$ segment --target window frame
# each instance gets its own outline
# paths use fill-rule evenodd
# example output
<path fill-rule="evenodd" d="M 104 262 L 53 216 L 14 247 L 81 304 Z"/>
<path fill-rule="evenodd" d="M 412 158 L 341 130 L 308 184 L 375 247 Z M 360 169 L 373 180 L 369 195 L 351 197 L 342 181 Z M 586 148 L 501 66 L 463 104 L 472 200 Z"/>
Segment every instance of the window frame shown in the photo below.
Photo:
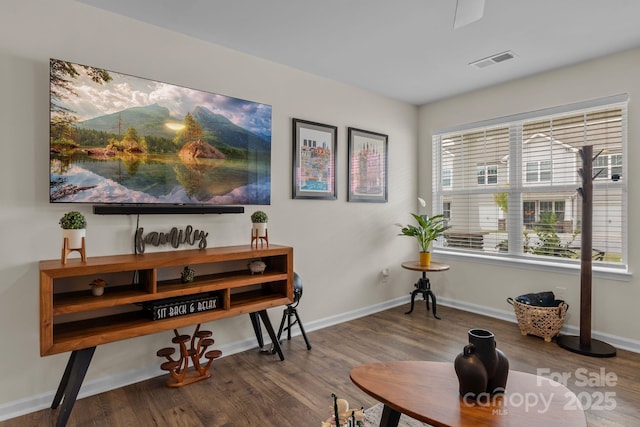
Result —
<path fill-rule="evenodd" d="M 535 160 L 533 161 L 526 162 L 524 170 L 525 179 L 525 183 L 531 185 L 531 184 L 546 183 L 550 182 L 553 174 L 553 166 L 552 161 L 548 160 Z M 535 180 L 530 180 L 528 176 L 534 172 L 536 176 Z M 529 171 L 529 166 L 531 165 L 535 166 L 535 170 Z M 548 174 L 548 179 L 543 179 L 543 174 Z M 542 167 L 548 165 L 548 168 Z"/>
<path fill-rule="evenodd" d="M 617 169 L 623 169 L 622 164 L 617 161 L 614 163 L 614 159 L 619 160 L 617 159 L 624 160 L 623 155 L 618 153 L 610 154 L 601 153 L 598 158 L 594 160 L 593 167 L 594 174 L 596 174 L 599 170 L 603 170 L 604 173 L 597 175 L 596 179 L 601 180 L 607 180 L 612 179 L 614 174 L 617 174 Z M 602 165 L 600 159 L 606 159 L 606 163 Z"/>
<path fill-rule="evenodd" d="M 516 184 L 509 188 L 509 212 L 519 211 L 519 218 L 523 220 L 524 204 L 533 200 L 523 200 L 523 195 L 530 194 L 531 189 L 535 192 L 536 184 L 554 185 L 553 161 L 549 161 L 550 168 L 546 172 L 550 174 L 549 180 L 539 181 L 544 170 L 541 161 L 537 161 L 537 182 L 527 181 L 525 163 L 521 161 L 522 137 L 522 124 L 530 121 L 585 113 L 612 108 L 620 108 L 622 121 L 621 125 L 622 131 L 621 141 L 622 153 L 609 154 L 607 161 L 607 176 L 616 184 L 618 180 L 610 178 L 621 169 L 623 173 L 627 173 L 627 154 L 628 136 L 627 127 L 628 105 L 628 94 L 622 94 L 609 97 L 504 117 L 438 130 L 432 134 L 432 198 L 433 214 L 442 213 L 443 205 L 446 196 L 443 192 L 443 186 L 438 181 L 442 164 L 442 137 L 455 133 L 479 132 L 496 127 L 509 126 L 510 157 L 521 162 L 516 167 L 509 166 L 509 179 Z M 455 258 L 476 259 L 501 265 L 519 266 L 524 268 L 541 269 L 567 273 L 580 269 L 580 263 L 574 260 L 558 259 L 554 257 L 528 257 L 482 251 L 467 251 L 443 246 L 441 242 L 433 248 L 433 252 L 445 258 Z M 592 268 L 594 276 L 609 278 L 616 280 L 630 280 L 627 233 L 628 221 L 628 195 L 625 179 L 620 182 L 622 192 L 621 255 L 621 263 L 606 262 L 599 265 L 595 262 Z M 534 202 L 536 207 L 535 216 L 539 217 L 539 201 L 551 202 L 552 212 L 556 212 L 558 200 L 546 196 Z M 510 231 L 509 238 L 516 236 L 510 244 L 521 245 L 523 241 Z M 487 169 L 489 165 L 485 163 L 485 184 L 478 183 L 478 189 L 487 186 Z M 520 225 L 509 225 L 514 228 L 523 226 L 525 221 L 519 221 Z M 513 140 L 518 142 L 514 148 Z"/>
<path fill-rule="evenodd" d="M 443 172 L 442 177 L 442 184 L 444 188 L 451 188 L 453 184 L 453 170 L 450 168 L 446 168 L 441 172 Z"/>
<path fill-rule="evenodd" d="M 498 181 L 498 164 L 487 164 L 485 165 L 480 165 L 476 166 L 477 185 L 484 186 L 497 185 Z M 495 173 L 490 173 L 490 169 L 495 169 Z M 481 176 L 483 182 L 478 182 Z M 482 175 L 478 172 L 482 171 Z M 489 182 L 493 180 L 495 182 Z"/>

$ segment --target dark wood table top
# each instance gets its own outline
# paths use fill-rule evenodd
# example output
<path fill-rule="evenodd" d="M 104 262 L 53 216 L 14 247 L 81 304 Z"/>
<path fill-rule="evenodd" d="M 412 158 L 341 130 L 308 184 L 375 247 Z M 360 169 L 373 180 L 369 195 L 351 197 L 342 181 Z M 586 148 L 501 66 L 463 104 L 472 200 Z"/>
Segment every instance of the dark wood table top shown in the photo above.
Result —
<path fill-rule="evenodd" d="M 450 267 L 449 265 L 437 262 L 431 261 L 428 266 L 421 265 L 419 261 L 406 261 L 401 264 L 403 268 L 415 271 L 428 272 L 435 272 L 448 270 Z"/>
<path fill-rule="evenodd" d="M 585 414 L 573 392 L 562 385 L 547 378 L 517 371 L 510 371 L 505 394 L 495 396 L 480 403 L 459 397 L 458 380 L 452 363 L 421 361 L 392 361 L 367 364 L 353 368 L 350 374 L 351 380 L 365 392 L 392 409 L 420 421 L 436 426 L 451 426 L 534 427 L 558 426 L 587 427 Z"/>

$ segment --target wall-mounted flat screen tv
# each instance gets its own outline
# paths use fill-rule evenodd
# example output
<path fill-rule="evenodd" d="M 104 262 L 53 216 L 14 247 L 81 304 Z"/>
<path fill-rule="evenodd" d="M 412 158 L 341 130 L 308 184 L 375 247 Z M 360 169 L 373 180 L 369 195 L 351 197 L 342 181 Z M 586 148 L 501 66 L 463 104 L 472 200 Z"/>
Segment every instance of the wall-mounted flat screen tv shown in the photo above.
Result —
<path fill-rule="evenodd" d="M 270 205 L 271 106 L 263 104 L 147 79 L 56 59 L 50 59 L 50 202 L 108 204 L 217 205 Z"/>

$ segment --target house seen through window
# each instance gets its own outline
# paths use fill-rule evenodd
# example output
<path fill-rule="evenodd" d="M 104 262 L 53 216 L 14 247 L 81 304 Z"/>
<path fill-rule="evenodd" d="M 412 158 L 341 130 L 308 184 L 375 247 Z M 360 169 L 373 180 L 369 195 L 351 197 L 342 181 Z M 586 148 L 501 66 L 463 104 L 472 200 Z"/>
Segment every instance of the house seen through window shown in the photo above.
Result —
<path fill-rule="evenodd" d="M 546 260 L 569 264 L 579 264 L 581 247 L 583 201 L 577 190 L 583 184 L 579 171 L 584 165 L 579 151 L 586 145 L 594 146 L 593 172 L 596 176 L 593 180 L 593 264 L 626 270 L 626 190 L 625 173 L 627 97 L 623 95 L 600 100 L 517 115 L 439 132 L 433 135 L 433 213 L 444 213 L 450 228 L 435 248 L 453 253 L 460 252 L 476 256 L 495 256 L 515 259 Z"/>
<path fill-rule="evenodd" d="M 497 165 L 490 165 L 486 166 L 477 166 L 477 181 L 479 185 L 493 184 L 497 184 L 498 169 Z"/>

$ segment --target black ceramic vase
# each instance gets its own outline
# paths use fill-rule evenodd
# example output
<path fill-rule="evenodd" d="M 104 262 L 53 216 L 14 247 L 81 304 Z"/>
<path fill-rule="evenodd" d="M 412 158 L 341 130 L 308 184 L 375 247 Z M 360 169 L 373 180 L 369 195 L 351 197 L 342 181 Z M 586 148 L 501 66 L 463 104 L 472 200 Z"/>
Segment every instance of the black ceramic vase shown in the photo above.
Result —
<path fill-rule="evenodd" d="M 456 357 L 454 365 L 459 382 L 459 391 L 461 396 L 475 399 L 480 393 L 488 393 L 492 394 L 504 392 L 507 380 L 509 368 L 508 360 L 502 351 L 496 348 L 495 337 L 491 331 L 480 329 L 470 329 L 468 333 L 469 344 L 464 347 L 463 352 Z"/>

